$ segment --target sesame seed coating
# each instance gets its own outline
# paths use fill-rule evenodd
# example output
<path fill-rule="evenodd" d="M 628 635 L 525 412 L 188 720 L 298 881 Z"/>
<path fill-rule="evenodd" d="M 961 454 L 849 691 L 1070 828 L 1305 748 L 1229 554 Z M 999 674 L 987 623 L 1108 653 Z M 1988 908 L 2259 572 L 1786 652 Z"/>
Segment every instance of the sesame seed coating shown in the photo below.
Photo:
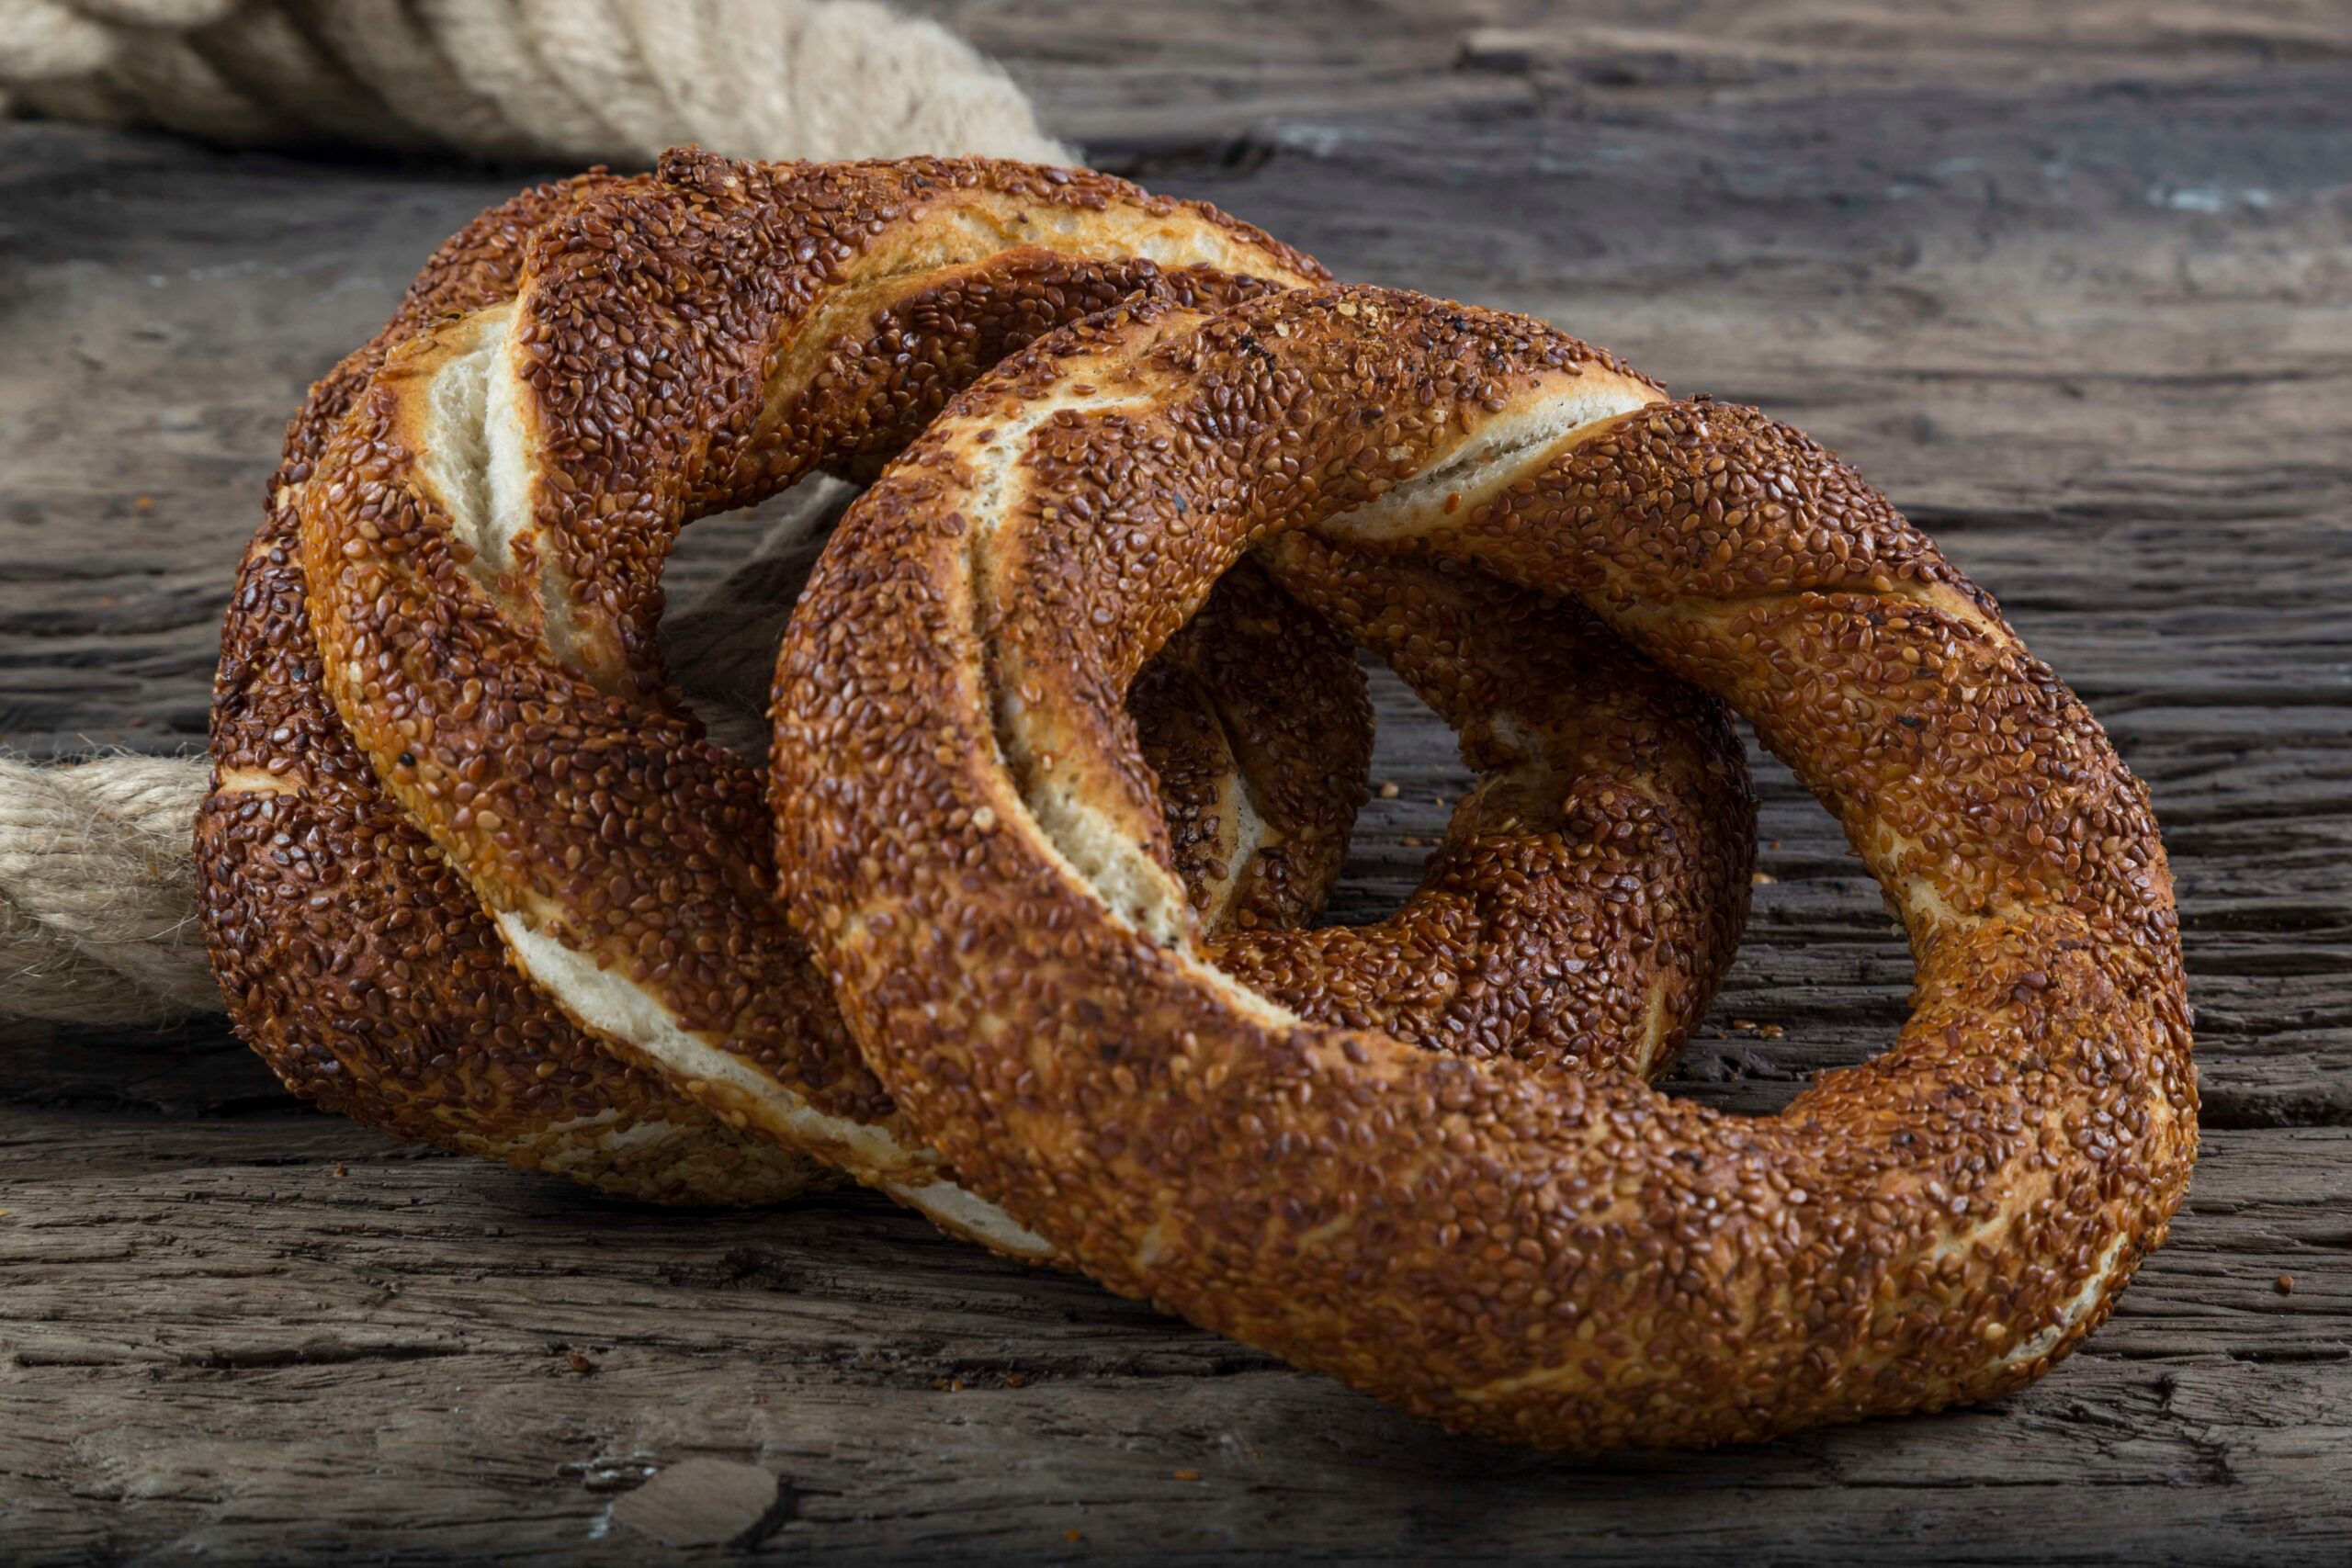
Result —
<path fill-rule="evenodd" d="M 1245 560 L 1218 582 L 1200 610 L 1141 671 L 1125 705 L 1136 727 L 1138 750 L 1155 779 L 1162 804 L 1167 864 L 1185 882 L 1195 916 L 1204 929 L 1270 932 L 1298 928 L 1317 916 L 1344 863 L 1354 818 L 1366 795 L 1374 730 L 1367 682 L 1351 642 L 1330 622 L 1283 592 L 1256 564 Z"/>
<path fill-rule="evenodd" d="M 1662 397 L 1611 357 L 1536 321 L 1390 290 L 1316 287 L 1204 312 L 1148 301 L 1065 329 L 974 383 L 852 509 L 805 594 L 777 664 L 773 797 L 791 898 L 854 1033 L 905 1115 L 975 1184 L 1102 1281 L 1461 1429 L 1566 1449 L 1708 1444 L 1993 1396 L 2031 1382 L 2090 1332 L 2168 1224 L 2196 1155 L 2196 1089 L 2170 881 L 2146 796 L 2080 703 L 1927 539 L 1834 456 L 1753 411 Z M 1511 592 L 1575 602 L 1661 670 L 1731 704 L 1830 809 L 1903 915 L 1918 967 L 1912 1015 L 1889 1052 L 1819 1079 L 1778 1116 L 1739 1117 L 1663 1097 L 1631 1072 L 1514 1055 L 1430 1054 L 1392 1032 L 1304 1016 L 1237 982 L 1170 909 L 1182 894 L 1125 836 L 1139 772 L 1115 707 L 1140 668 L 1244 551 L 1280 563 L 1285 539 L 1411 549 Z M 1069 528 L 1086 513 L 1121 515 L 1123 530 Z"/>
<path fill-rule="evenodd" d="M 1316 536 L 1291 532 L 1259 548 L 1276 579 L 1390 663 L 1462 737 L 1464 758 L 1480 781 L 1458 804 L 1422 886 L 1398 913 L 1371 927 L 1261 931 L 1244 925 L 1205 945 L 1217 967 L 1306 1017 L 1472 1054 L 1589 1063 L 1657 1076 L 1672 1066 L 1729 965 L 1745 917 L 1753 867 L 1754 801 L 1728 711 L 1635 654 L 1574 600 L 1545 599 L 1409 544 L 1343 548 Z M 1430 498 L 1440 519 L 1452 491 Z"/>
<path fill-rule="evenodd" d="M 1041 1257 L 1044 1244 L 986 1210 L 907 1127 L 848 1033 L 781 907 L 760 774 L 707 739 L 661 664 L 661 570 L 677 528 L 698 514 L 758 500 L 818 469 L 869 479 L 976 376 L 1066 321 L 1144 297 L 1175 309 L 1217 309 L 1322 276 L 1315 264 L 1212 209 L 1150 197 L 1104 176 L 975 160 L 763 167 L 683 151 L 641 179 L 593 176 L 520 197 L 445 246 L 387 331 L 319 387 L 288 436 L 288 458 L 231 615 L 216 702 L 217 786 L 203 826 L 208 931 L 238 1025 L 297 1089 L 404 1134 L 557 1169 L 632 1194 L 702 1201 L 778 1198 L 842 1167 L 989 1243 Z M 1303 602 L 1355 558 L 1338 547 L 1269 581 L 1243 570 L 1114 706 L 1134 757 L 1135 830 L 1207 933 L 1247 930 L 1267 939 L 1314 916 L 1339 871 L 1370 755 L 1370 712 L 1347 637 Z M 1300 1006 L 1417 1021 L 1419 1039 L 1445 1050 L 1491 1050 L 1554 1006 L 1589 1010 L 1580 1039 L 1679 1038 L 1712 992 L 1730 942 L 1690 954 L 1653 931 L 1601 965 L 1590 897 L 1577 921 L 1512 927 L 1510 941 L 1439 944 L 1418 969 L 1385 961 L 1332 987 L 1323 960 L 1281 959 Z M 1519 902 L 1560 901 L 1525 868 L 1452 874 L 1449 908 L 1506 928 Z M 1746 866 L 1748 824 L 1720 815 L 1677 844 L 1680 855 Z M 1703 886 L 1711 931 L 1736 926 L 1745 872 Z M 1534 967 L 1507 980 L 1453 970 L 1504 956 Z M 1609 983 L 1531 985 L 1544 965 Z M 985 808 L 954 826 L 985 833 Z"/>
<path fill-rule="evenodd" d="M 438 251 L 385 331 L 320 381 L 291 424 L 266 522 L 247 552 L 227 616 L 211 719 L 214 788 L 200 809 L 196 834 L 201 915 L 211 959 L 238 1032 L 293 1089 L 324 1106 L 405 1135 L 566 1175 L 629 1196 L 662 1201 L 772 1202 L 833 1178 L 831 1168 L 770 1141 L 744 1137 L 647 1071 L 586 1036 L 516 974 L 481 906 L 426 839 L 387 801 L 318 687 L 319 657 L 309 629 L 293 505 L 332 430 L 399 332 L 511 294 L 525 239 L 551 209 L 606 182 L 592 177 L 531 191 L 485 214 Z"/>

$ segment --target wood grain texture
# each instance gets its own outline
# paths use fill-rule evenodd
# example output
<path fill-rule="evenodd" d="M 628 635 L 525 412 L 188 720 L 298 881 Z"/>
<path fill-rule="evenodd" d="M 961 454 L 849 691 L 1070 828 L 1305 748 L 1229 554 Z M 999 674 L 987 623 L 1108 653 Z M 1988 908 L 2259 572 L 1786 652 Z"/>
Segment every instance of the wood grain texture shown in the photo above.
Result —
<path fill-rule="evenodd" d="M 16 1560 L 872 1560 L 1579 1559 L 1614 1561 L 2343 1562 L 2352 1547 L 2352 12 L 2320 4 L 1921 7 L 1849 0 L 1778 6 L 1195 5 L 972 0 L 928 6 L 1010 63 L 1054 128 L 1158 188 L 1210 197 L 1358 276 L 1541 313 L 1688 390 L 1757 401 L 1851 457 L 2000 598 L 2023 637 L 2086 697 L 2154 790 L 2179 885 L 2210 1131 L 2188 1211 L 2100 1336 L 2041 1385 L 1998 1404 L 1721 1453 L 1574 1464 L 1458 1441 L 1084 1283 L 999 1264 L 860 1194 L 756 1215 L 654 1213 L 402 1145 L 297 1107 L 217 1028 L 135 1034 L 0 1024 L 0 1540 Z M 432 243 L 528 175 L 223 156 L 168 142 L 26 124 L 0 129 L 0 742 L 35 753 L 198 746 L 220 601 L 303 383 L 372 330 Z M 1901 1020 L 1909 963 L 1876 895 L 1818 807 L 1767 763 L 1757 915 L 1733 981 L 1676 1089 L 1743 1110 L 1778 1105 L 1810 1071 L 1879 1049 Z M 1341 917 L 1394 907 L 1462 780 L 1442 732 L 1385 682 L 1380 773 L 1401 791 L 1367 809 Z M 678 578 L 718 572 L 755 525 L 729 518 L 690 532 Z"/>

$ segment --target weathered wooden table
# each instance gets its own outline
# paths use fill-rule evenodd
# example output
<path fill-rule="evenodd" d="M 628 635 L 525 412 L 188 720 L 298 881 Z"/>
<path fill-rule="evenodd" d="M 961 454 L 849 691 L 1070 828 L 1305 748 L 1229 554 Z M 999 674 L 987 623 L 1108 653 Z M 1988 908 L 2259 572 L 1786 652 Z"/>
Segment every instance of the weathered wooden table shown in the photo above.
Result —
<path fill-rule="evenodd" d="M 1341 273 L 1536 312 L 1619 350 L 1675 386 L 1761 403 L 1850 456 L 2001 598 L 2024 636 L 2086 696 L 2154 792 L 2180 885 L 2209 1129 L 2188 1209 L 2101 1335 L 2039 1386 L 1995 1405 L 1724 1452 L 1575 1462 L 1460 1441 L 1091 1286 L 996 1262 L 861 1194 L 753 1214 L 651 1212 L 396 1143 L 298 1106 L 215 1024 L 161 1033 L 4 1026 L 0 1072 L 0 1558 L 641 1560 L 665 1552 L 893 1560 L 1573 1555 L 1583 1561 L 2344 1561 L 2352 1550 L 2352 22 L 2340 6 L 1978 7 L 1963 19 L 1868 4 L 1586 7 L 1576 20 L 1506 4 L 975 4 L 937 7 L 1013 66 L 1055 127 L 1155 187 L 1212 198 L 1320 254 Z M 217 154 L 162 140 L 22 124 L 0 136 L 0 742 L 29 752 L 199 747 L 218 611 L 286 416 L 306 381 L 372 329 L 431 244 L 523 175 Z M 1876 1050 L 1901 1020 L 1909 963 L 1871 886 L 1814 803 L 1766 764 L 1765 870 L 1744 958 L 1677 1089 L 1727 1107 L 1773 1107 L 1813 1068 Z M 1442 732 L 1389 689 L 1381 769 L 1403 792 L 1367 811 L 1343 916 L 1398 898 L 1457 776 Z M 678 571 L 708 574 L 747 531 L 719 523 L 688 544 Z"/>

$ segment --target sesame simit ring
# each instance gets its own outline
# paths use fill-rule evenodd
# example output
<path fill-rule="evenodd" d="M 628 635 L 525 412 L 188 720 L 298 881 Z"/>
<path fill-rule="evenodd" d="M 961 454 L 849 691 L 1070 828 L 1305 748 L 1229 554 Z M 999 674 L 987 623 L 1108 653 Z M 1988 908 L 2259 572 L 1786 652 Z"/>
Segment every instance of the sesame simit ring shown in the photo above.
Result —
<path fill-rule="evenodd" d="M 971 1183 L 1102 1281 L 1463 1430 L 1571 1450 L 1713 1443 L 1992 1396 L 2030 1382 L 2088 1335 L 2169 1224 L 2195 1158 L 2197 1102 L 2171 883 L 2145 795 L 2076 697 L 2024 648 L 1994 604 L 1852 470 L 1796 432 L 1740 407 L 1673 400 L 1610 356 L 1536 321 L 1399 292 L 1317 287 L 1204 311 L 1152 301 L 1071 326 L 977 381 L 851 509 L 784 640 L 775 682 L 772 802 L 788 893 L 851 1030 L 901 1111 Z M 1744 1118 L 1665 1097 L 1634 1074 L 1420 1050 L 1385 1029 L 1306 1015 L 1216 965 L 1170 868 L 1144 846 L 1154 805 L 1118 704 L 1139 669 L 1245 550 L 1274 563 L 1327 547 L 1364 558 L 1347 619 L 1360 626 L 1416 592 L 1384 550 L 1583 609 L 1671 673 L 1729 702 L 1835 815 L 1902 915 L 1917 967 L 1912 1014 L 1892 1050 L 1823 1076 L 1777 1115 Z M 1574 795 L 1573 829 L 1610 843 L 1634 791 Z M 1471 740 L 1509 748 L 1514 728 L 1491 714 Z"/>

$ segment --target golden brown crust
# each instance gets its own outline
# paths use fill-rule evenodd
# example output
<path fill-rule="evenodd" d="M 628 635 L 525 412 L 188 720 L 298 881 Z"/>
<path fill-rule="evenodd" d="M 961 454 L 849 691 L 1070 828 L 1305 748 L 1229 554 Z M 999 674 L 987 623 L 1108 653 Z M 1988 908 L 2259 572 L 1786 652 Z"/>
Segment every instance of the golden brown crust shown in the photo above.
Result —
<path fill-rule="evenodd" d="M 316 385 L 289 429 L 268 516 L 246 555 L 226 621 L 212 716 L 213 789 L 199 813 L 196 839 L 202 914 L 210 955 L 238 1032 L 297 1092 L 371 1124 L 654 1201 L 768 1202 L 832 1178 L 828 1168 L 765 1140 L 746 1139 L 650 1073 L 608 1052 L 522 980 L 477 901 L 423 835 L 390 806 L 318 688 L 318 653 L 309 630 L 293 506 L 332 430 L 396 337 L 438 317 L 512 296 L 526 240 L 557 209 L 611 182 L 594 175 L 533 190 L 487 213 L 437 251 L 386 330 Z"/>
<path fill-rule="evenodd" d="M 934 1154 L 910 1134 L 850 1039 L 776 903 L 758 775 L 707 739 L 668 679 L 654 643 L 661 567 L 676 527 L 699 513 L 763 497 L 818 468 L 867 478 L 981 370 L 1067 320 L 1142 296 L 1183 308 L 1215 308 L 1321 276 L 1314 264 L 1214 210 L 1150 197 L 1104 176 L 973 160 L 760 167 L 682 152 L 645 179 L 588 181 L 526 203 L 443 254 L 410 308 L 296 432 L 303 459 L 265 554 L 279 611 L 232 628 L 232 637 L 304 661 L 305 728 L 259 748 L 266 762 L 307 761 L 310 735 L 329 733 L 368 818 L 319 829 L 324 860 L 359 864 L 353 842 L 403 846 L 377 867 L 404 909 L 430 892 L 470 964 L 428 976 L 390 1025 L 345 1039 L 335 1065 L 383 1085 L 351 1108 L 465 1147 L 537 1135 L 514 1087 L 533 1075 L 563 1086 L 625 1060 L 653 1094 L 683 1097 L 665 1126 L 697 1119 L 835 1162 L 984 1240 L 1035 1255 L 1043 1246 L 952 1183 Z M 1338 871 L 1369 750 L 1369 714 L 1353 659 L 1309 610 L 1240 581 L 1159 679 L 1114 716 L 1136 747 L 1132 831 L 1176 886 L 1206 895 L 1206 927 L 1295 923 L 1316 909 Z M 1356 1012 L 1419 1019 L 1428 1043 L 1466 1050 L 1528 1036 L 1531 1007 L 1589 1006 L 1611 1042 L 1637 1032 L 1652 1064 L 1703 1007 L 1729 943 L 1680 953 L 1634 919 L 1635 957 L 1584 988 L 1491 985 L 1453 960 L 1486 964 L 1502 948 L 1442 947 L 1425 976 L 1388 964 L 1340 988 Z M 322 971 L 302 956 L 345 923 L 331 908 L 305 925 L 261 892 L 271 823 L 249 801 L 214 864 L 216 943 L 244 982 L 240 1015 L 277 1056 L 317 1032 Z M 504 1076 L 448 1075 L 401 1038 L 449 1028 L 444 1010 L 486 1039 L 476 1050 Z M 357 902 L 352 919 L 401 918 L 347 944 L 420 969 L 395 932 L 437 922 Z M 1593 937 L 1594 887 L 1569 897 L 1583 923 L 1531 921 L 1535 955 Z M 1496 875 L 1470 901 L 1490 924 L 1543 886 Z M 1348 570 L 1339 552 L 1284 569 L 1298 592 Z M 1723 864 L 1745 863 L 1747 824 L 1715 814 Z M 678 1192 L 678 1182 L 595 1165 L 604 1184 Z M 1702 886 L 1720 926 L 1738 917 L 1723 878 Z M 241 660 L 222 684 L 224 714 L 248 705 Z M 548 1021 L 519 1032 L 534 1053 L 505 1062 L 511 1018 Z M 1697 725 L 1690 741 L 1736 761 L 1725 734 Z M 1487 1006 L 1425 1008 L 1429 986 Z M 1284 961 L 1304 991 L 1316 984 L 1311 953 Z M 1067 518 L 1080 531 L 1119 531 L 1119 516 Z M 1155 795 L 1146 750 L 1178 788 Z"/>
<path fill-rule="evenodd" d="M 439 249 L 387 328 L 316 387 L 290 427 L 269 517 L 249 553 L 226 625 L 214 722 L 216 784 L 198 831 L 209 944 L 239 1030 L 298 1092 L 392 1131 L 568 1174 L 632 1196 L 664 1201 L 763 1202 L 832 1178 L 832 1169 L 768 1138 L 748 1137 L 580 1029 L 517 973 L 479 902 L 422 834 L 389 803 L 322 694 L 296 552 L 296 503 L 328 438 L 391 346 L 441 321 L 514 298 L 527 240 L 583 196 L 610 192 L 619 181 L 596 175 L 533 190 L 486 214 Z M 1042 307 L 1018 323 L 1034 335 L 1054 322 Z"/>
<path fill-rule="evenodd" d="M 300 505 L 311 618 L 329 692 L 379 777 L 486 904 L 524 970 L 571 1014 L 651 1064 L 724 1120 L 818 1154 L 916 1201 L 944 1176 L 932 1153 L 904 1138 L 774 904 L 756 773 L 705 739 L 668 686 L 653 647 L 660 568 L 677 524 L 698 512 L 775 491 L 824 460 L 850 469 L 906 439 L 953 387 L 1024 337 L 1148 287 L 1184 300 L 1264 288 L 1207 266 L 1249 260 L 1283 283 L 1315 276 L 1310 264 L 1234 221 L 1096 176 L 976 161 L 763 167 L 676 153 L 653 178 L 611 184 L 552 212 L 532 239 L 514 304 L 435 323 L 397 341 L 330 441 Z M 821 408 L 789 391 L 780 365 L 837 395 Z"/>
<path fill-rule="evenodd" d="M 1662 674 L 1574 601 L 1550 600 L 1410 546 L 1340 547 L 1326 538 L 1290 532 L 1260 547 L 1276 580 L 1394 667 L 1458 733 L 1478 784 L 1460 800 L 1421 887 L 1397 914 L 1367 928 L 1236 931 L 1210 939 L 1206 950 L 1219 968 L 1303 1016 L 1450 1050 L 1664 1073 L 1701 1020 L 1737 944 L 1753 870 L 1754 805 L 1737 739 L 1722 705 Z"/>
<path fill-rule="evenodd" d="M 978 381 L 854 508 L 805 597 L 777 668 L 773 788 L 792 899 L 870 1063 L 959 1170 L 1104 1281 L 1461 1428 L 1558 1447 L 1711 1443 L 1995 1395 L 2031 1381 L 2097 1325 L 2180 1201 L 2196 1147 L 2196 1094 L 2170 883 L 2145 795 L 2077 700 L 2016 640 L 1993 604 L 1851 471 L 1800 435 L 1746 410 L 1668 402 L 1607 356 L 1534 321 L 1389 291 L 1316 288 L 1202 313 L 1149 303 L 1073 326 Z M 1354 545 L 1403 539 L 1531 593 L 1571 595 L 1662 668 L 1730 701 L 1834 812 L 1905 914 L 1919 971 L 1913 1016 L 1889 1053 L 1823 1077 L 1777 1117 L 1736 1118 L 1662 1097 L 1633 1076 L 1426 1053 L 1387 1034 L 1304 1021 L 1221 975 L 1185 931 L 1148 859 L 1093 824 L 1131 819 L 1135 763 L 1114 706 L 1141 665 L 1248 546 L 1303 529 Z M 1127 527 L 1082 534 L 1061 520 L 1114 509 Z M 1427 504 L 1462 474 L 1459 506 Z"/>
<path fill-rule="evenodd" d="M 1352 643 L 1329 620 L 1282 592 L 1259 566 L 1245 561 L 1219 582 L 1201 608 L 1140 674 L 1127 698 L 1141 755 L 1157 781 L 1168 837 L 1170 868 L 1186 884 L 1196 917 L 1204 930 L 1271 931 L 1301 927 L 1317 917 L 1342 869 L 1355 815 L 1366 797 L 1374 725 L 1366 682 Z"/>

